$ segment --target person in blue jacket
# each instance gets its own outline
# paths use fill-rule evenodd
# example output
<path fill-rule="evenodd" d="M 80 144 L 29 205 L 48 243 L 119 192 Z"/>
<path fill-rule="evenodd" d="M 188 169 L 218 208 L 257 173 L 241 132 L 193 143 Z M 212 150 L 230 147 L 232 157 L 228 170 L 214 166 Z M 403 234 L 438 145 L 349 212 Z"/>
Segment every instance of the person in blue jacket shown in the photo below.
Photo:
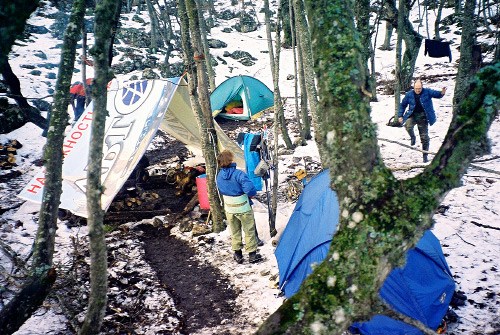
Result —
<path fill-rule="evenodd" d="M 414 83 L 414 87 L 412 91 L 407 92 L 399 107 L 398 116 L 398 120 L 400 124 L 405 123 L 405 127 L 410 136 L 411 145 L 415 145 L 416 139 L 414 131 L 415 124 L 417 125 L 423 150 L 428 152 L 430 140 L 428 133 L 428 126 L 433 125 L 436 121 L 436 115 L 433 107 L 432 98 L 442 98 L 446 92 L 446 86 L 439 91 L 423 87 L 421 80 L 417 79 Z M 425 151 L 423 154 L 423 161 L 428 163 L 428 155 Z M 405 111 L 408 106 L 408 109 L 405 113 Z"/>
<path fill-rule="evenodd" d="M 262 261 L 262 256 L 257 253 L 258 239 L 256 233 L 256 227 L 253 210 L 252 210 L 250 197 L 254 196 L 257 192 L 254 185 L 244 172 L 236 168 L 236 163 L 233 162 L 234 156 L 232 152 L 228 150 L 224 150 L 218 155 L 217 160 L 220 170 L 217 176 L 216 181 L 218 189 L 224 200 L 224 209 L 227 221 L 231 231 L 231 244 L 234 254 L 233 258 L 240 265 L 243 261 L 243 257 L 242 250 L 243 246 L 242 239 L 242 231 L 245 236 L 245 250 L 249 255 L 249 263 L 256 263 Z"/>

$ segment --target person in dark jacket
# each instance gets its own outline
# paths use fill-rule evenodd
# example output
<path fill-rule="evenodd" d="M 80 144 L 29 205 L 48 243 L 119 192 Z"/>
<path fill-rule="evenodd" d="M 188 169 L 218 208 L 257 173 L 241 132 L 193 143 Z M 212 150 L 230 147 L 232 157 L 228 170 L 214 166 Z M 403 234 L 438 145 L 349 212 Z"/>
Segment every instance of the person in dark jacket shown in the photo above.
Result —
<path fill-rule="evenodd" d="M 244 261 L 242 251 L 243 246 L 242 239 L 242 231 L 245 236 L 245 251 L 249 253 L 249 263 L 256 263 L 262 261 L 262 256 L 257 253 L 258 240 L 256 234 L 256 226 L 253 211 L 251 205 L 250 197 L 254 196 L 257 192 L 254 185 L 244 172 L 236 168 L 236 163 L 233 162 L 234 156 L 232 152 L 228 150 L 224 150 L 218 155 L 217 160 L 220 170 L 217 176 L 216 181 L 218 189 L 224 200 L 224 208 L 226 216 L 231 232 L 231 244 L 235 261 L 240 264 Z"/>
<path fill-rule="evenodd" d="M 427 88 L 423 88 L 422 81 L 419 79 L 415 81 L 413 90 L 407 92 L 399 107 L 398 120 L 400 124 L 405 123 L 405 127 L 409 135 L 410 135 L 411 145 L 415 145 L 416 139 L 414 131 L 414 126 L 417 125 L 423 150 L 428 152 L 430 140 L 428 133 L 428 126 L 433 125 L 436 121 L 436 115 L 433 107 L 432 98 L 442 98 L 446 92 L 446 86 L 440 91 Z M 425 151 L 423 154 L 423 161 L 428 163 L 428 155 Z M 405 113 L 405 111 L 408 106 L 408 109 Z"/>

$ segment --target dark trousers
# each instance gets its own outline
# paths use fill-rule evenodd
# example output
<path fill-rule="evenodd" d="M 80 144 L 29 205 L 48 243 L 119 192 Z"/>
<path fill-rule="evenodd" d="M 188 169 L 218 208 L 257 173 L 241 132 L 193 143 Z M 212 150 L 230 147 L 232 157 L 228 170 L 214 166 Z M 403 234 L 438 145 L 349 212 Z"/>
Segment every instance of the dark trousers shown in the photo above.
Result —
<path fill-rule="evenodd" d="M 422 145 L 422 149 L 428 151 L 429 147 L 430 139 L 428 133 L 428 123 L 425 117 L 421 118 L 417 118 L 412 115 L 406 120 L 405 127 L 411 138 L 415 138 L 414 128 L 416 124 L 417 126 Z"/>
<path fill-rule="evenodd" d="M 85 109 L 85 102 L 86 98 L 87 97 L 78 95 L 75 100 L 76 100 L 76 105 L 74 108 L 74 122 L 76 122 L 80 117 L 83 113 Z"/>

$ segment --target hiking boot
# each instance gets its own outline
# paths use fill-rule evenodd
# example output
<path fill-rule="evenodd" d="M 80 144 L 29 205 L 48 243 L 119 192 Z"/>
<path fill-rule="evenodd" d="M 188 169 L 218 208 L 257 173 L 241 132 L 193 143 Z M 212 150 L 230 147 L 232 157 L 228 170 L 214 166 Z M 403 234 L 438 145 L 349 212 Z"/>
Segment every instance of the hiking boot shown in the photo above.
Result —
<path fill-rule="evenodd" d="M 263 260 L 262 256 L 255 251 L 249 253 L 249 262 L 252 263 L 257 263 Z"/>
<path fill-rule="evenodd" d="M 416 137 L 415 136 L 411 136 L 410 140 L 411 144 L 411 146 L 414 146 L 416 143 Z"/>
<path fill-rule="evenodd" d="M 258 247 L 262 247 L 264 245 L 264 241 L 263 241 L 259 239 L 257 241 L 257 245 Z"/>
<path fill-rule="evenodd" d="M 243 262 L 243 258 L 242 251 L 240 250 L 236 250 L 238 251 L 234 251 L 234 253 L 233 257 L 235 261 L 239 264 L 242 264 Z"/>
<path fill-rule="evenodd" d="M 428 154 L 423 154 L 423 162 L 426 163 L 428 162 Z"/>

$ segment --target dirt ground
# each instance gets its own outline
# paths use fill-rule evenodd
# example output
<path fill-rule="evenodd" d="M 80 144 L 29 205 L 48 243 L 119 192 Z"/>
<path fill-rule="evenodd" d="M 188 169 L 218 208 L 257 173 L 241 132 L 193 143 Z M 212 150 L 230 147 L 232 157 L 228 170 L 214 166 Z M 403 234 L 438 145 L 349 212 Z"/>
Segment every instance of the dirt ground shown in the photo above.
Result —
<path fill-rule="evenodd" d="M 146 259 L 149 264 L 155 271 L 168 292 L 173 298 L 177 309 L 182 313 L 183 317 L 181 328 L 183 333 L 188 334 L 205 327 L 213 327 L 219 325 L 225 320 L 231 320 L 238 313 L 238 309 L 234 302 L 238 294 L 228 283 L 229 281 L 215 268 L 207 264 L 202 264 L 196 260 L 194 250 L 183 241 L 170 235 L 168 229 L 163 227 L 155 228 L 149 225 L 143 228 L 145 234 L 142 240 L 145 249 Z"/>
<path fill-rule="evenodd" d="M 170 235 L 168 227 L 178 224 L 176 214 L 181 212 L 193 195 L 178 197 L 172 196 L 175 190 L 167 186 L 162 193 L 165 198 L 164 205 L 172 214 L 164 217 L 163 225 L 156 227 L 145 225 L 140 228 L 145 232 L 141 239 L 143 243 L 147 262 L 153 268 L 162 284 L 174 299 L 177 308 L 182 314 L 183 318 L 181 325 L 182 332 L 188 334 L 205 327 L 213 327 L 219 325 L 226 320 L 231 320 L 239 311 L 234 302 L 239 293 L 234 288 L 228 285 L 229 281 L 218 269 L 207 264 L 202 264 L 194 257 L 196 252 L 184 241 Z M 162 148 L 150 151 L 146 154 L 152 164 L 168 159 L 177 154 L 183 161 L 189 154 L 183 144 L 159 133 L 166 143 Z M 219 123 L 230 137 L 235 138 L 240 130 L 241 126 L 259 128 L 257 123 L 220 120 Z M 206 244 L 211 242 L 205 240 Z"/>

